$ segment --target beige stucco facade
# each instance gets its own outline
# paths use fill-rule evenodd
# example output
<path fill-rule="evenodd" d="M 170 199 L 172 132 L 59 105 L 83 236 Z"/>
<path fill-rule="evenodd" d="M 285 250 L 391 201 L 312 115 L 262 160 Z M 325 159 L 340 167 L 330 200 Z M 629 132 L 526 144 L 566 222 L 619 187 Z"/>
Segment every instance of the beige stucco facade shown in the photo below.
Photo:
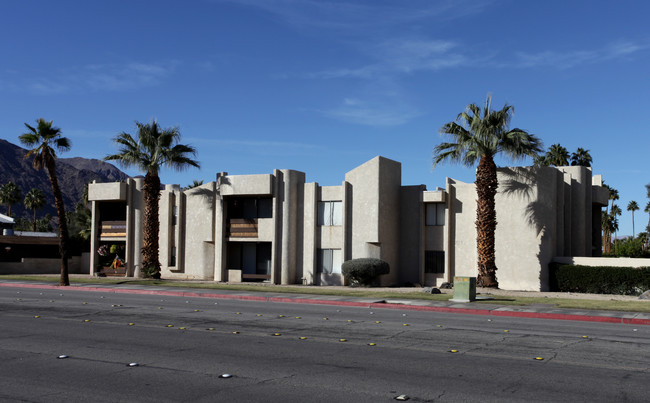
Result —
<path fill-rule="evenodd" d="M 428 191 L 424 185 L 404 186 L 401 182 L 401 163 L 382 157 L 376 157 L 345 174 L 340 186 L 325 186 L 306 182 L 303 171 L 275 170 L 272 174 L 240 175 L 216 174 L 216 181 L 185 191 L 177 185 L 167 185 L 160 193 L 160 259 L 163 278 L 212 280 L 221 282 L 266 281 L 278 284 L 345 284 L 339 266 L 346 260 L 363 257 L 376 257 L 388 262 L 392 270 L 381 278 L 382 285 L 416 284 L 437 286 L 458 276 L 476 276 L 476 192 L 474 184 L 447 179 L 444 188 Z M 527 167 L 498 169 L 499 187 L 496 199 L 497 219 L 496 250 L 499 284 L 503 289 L 544 290 L 548 287 L 547 263 L 559 256 L 600 256 L 600 210 L 608 201 L 600 176 L 593 176 L 589 167 Z M 101 245 L 119 242 L 124 244 L 128 276 L 139 276 L 143 202 L 141 177 L 122 183 L 94 183 L 88 188 L 93 213 L 92 252 Z M 91 273 L 98 272 L 97 253 L 91 253 Z M 123 221 L 125 233 L 111 233 L 109 227 L 121 228 Z"/>

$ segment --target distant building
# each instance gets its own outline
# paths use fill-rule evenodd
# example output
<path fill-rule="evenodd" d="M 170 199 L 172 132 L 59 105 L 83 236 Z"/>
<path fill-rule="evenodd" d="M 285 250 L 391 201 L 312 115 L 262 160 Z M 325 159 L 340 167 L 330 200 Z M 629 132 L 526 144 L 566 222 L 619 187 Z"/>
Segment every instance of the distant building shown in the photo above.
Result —
<path fill-rule="evenodd" d="M 363 257 L 381 258 L 390 264 L 391 272 L 381 277 L 382 285 L 420 284 L 434 286 L 453 281 L 454 276 L 476 276 L 476 185 L 447 179 L 445 189 L 427 191 L 425 185 L 403 186 L 401 182 L 401 163 L 382 157 L 377 157 L 348 172 L 339 186 L 323 186 L 305 181 L 305 173 L 292 170 L 275 170 L 272 174 L 246 175 L 217 174 L 215 181 L 184 191 L 177 185 L 166 185 L 160 200 L 160 261 L 164 278 L 213 280 L 219 282 L 266 281 L 277 284 L 342 285 L 341 264 L 346 260 Z M 556 256 L 600 256 L 600 212 L 608 200 L 600 176 L 593 176 L 590 167 L 526 167 L 498 169 L 499 189 L 496 199 L 498 225 L 496 235 L 497 276 L 501 289 L 546 290 L 548 286 L 547 264 Z M 105 270 L 113 256 L 99 256 L 111 248 L 125 262 L 124 275 L 138 275 L 141 260 L 143 207 L 143 178 L 131 178 L 122 183 L 94 183 L 89 186 L 89 199 L 92 203 L 91 274 Z"/>

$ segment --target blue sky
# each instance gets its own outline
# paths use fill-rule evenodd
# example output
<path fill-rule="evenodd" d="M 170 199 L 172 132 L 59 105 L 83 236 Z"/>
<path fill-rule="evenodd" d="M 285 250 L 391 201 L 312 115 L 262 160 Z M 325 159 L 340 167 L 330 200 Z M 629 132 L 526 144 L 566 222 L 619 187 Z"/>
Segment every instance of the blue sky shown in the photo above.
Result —
<path fill-rule="evenodd" d="M 270 173 L 275 167 L 306 171 L 308 180 L 325 185 L 339 185 L 348 171 L 378 154 L 402 162 L 403 184 L 426 184 L 429 189 L 444 185 L 446 176 L 473 182 L 474 169 L 449 165 L 431 169 L 432 148 L 443 140 L 438 130 L 471 103 L 482 103 L 490 92 L 496 106 L 515 105 L 514 125 L 540 136 L 546 147 L 559 142 L 571 152 L 580 147 L 591 150 L 594 171 L 620 192 L 620 234 L 632 234 L 631 216 L 625 209 L 631 199 L 643 208 L 648 201 L 644 185 L 650 182 L 647 167 L 650 136 L 644 123 L 650 109 L 650 31 L 646 28 L 650 5 L 647 1 L 384 0 L 358 1 L 277 0 L 99 1 L 34 0 L 3 2 L 0 29 L 0 137 L 17 144 L 25 124 L 41 117 L 53 121 L 73 143 L 73 149 L 61 157 L 101 158 L 117 150 L 111 140 L 119 131 L 134 133 L 134 121 L 157 119 L 162 126 L 179 126 L 185 142 L 197 147 L 202 168 L 182 172 L 162 171 L 162 182 L 186 185 L 196 179 L 213 180 L 217 171 L 233 174 Z M 648 215 L 640 211 L 635 214 L 637 232 L 648 223 Z"/>

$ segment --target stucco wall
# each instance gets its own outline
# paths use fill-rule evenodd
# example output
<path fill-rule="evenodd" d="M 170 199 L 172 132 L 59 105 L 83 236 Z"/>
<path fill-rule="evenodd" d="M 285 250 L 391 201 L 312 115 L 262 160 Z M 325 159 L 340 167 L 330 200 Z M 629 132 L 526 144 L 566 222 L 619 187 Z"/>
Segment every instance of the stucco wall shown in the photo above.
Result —
<path fill-rule="evenodd" d="M 196 188 L 190 189 L 184 192 L 185 204 L 183 211 L 184 222 L 180 224 L 186 228 L 183 244 L 184 254 L 183 258 L 184 264 L 184 274 L 186 278 L 198 278 L 212 280 L 214 275 L 214 229 L 215 183 L 211 182 Z"/>
<path fill-rule="evenodd" d="M 454 276 L 467 276 L 474 277 L 478 274 L 477 270 L 476 233 L 475 223 L 476 219 L 476 194 L 475 185 L 458 181 L 449 178 L 447 183 L 449 202 L 448 207 L 450 211 L 448 223 L 451 227 L 450 229 L 449 248 L 449 275 L 451 279 Z"/>
<path fill-rule="evenodd" d="M 104 201 L 126 201 L 127 195 L 127 183 L 123 182 L 97 183 L 89 183 L 88 190 L 88 200 L 91 201 L 99 200 Z"/>
<path fill-rule="evenodd" d="M 558 263 L 575 265 L 592 266 L 630 267 L 650 267 L 650 259 L 644 258 L 615 258 L 593 257 L 556 257 L 551 260 Z"/>
<path fill-rule="evenodd" d="M 539 290 L 547 285 L 547 265 L 555 254 L 555 244 L 557 201 L 555 193 L 557 176 L 554 168 L 541 167 L 543 168 L 507 168 L 498 170 L 499 189 L 495 199 L 497 212 L 497 230 L 495 235 L 496 251 L 497 278 L 500 288 L 522 290 Z"/>
<path fill-rule="evenodd" d="M 416 186 L 402 186 L 400 192 L 400 211 L 399 230 L 400 234 L 399 243 L 399 257 L 398 280 L 399 284 L 411 283 L 414 284 L 423 284 L 424 279 L 423 274 L 424 269 L 423 264 L 423 250 L 424 214 L 422 201 L 422 193 L 425 188 L 424 184 Z"/>
<path fill-rule="evenodd" d="M 376 157 L 351 171 L 346 174 L 346 180 L 350 187 L 350 199 L 351 209 L 348 219 L 351 224 L 347 227 L 351 238 L 351 258 L 372 257 L 383 259 L 390 264 L 391 272 L 381 278 L 381 285 L 389 285 L 397 283 L 399 266 L 399 200 L 401 180 L 401 163 L 381 157 Z"/>
<path fill-rule="evenodd" d="M 220 185 L 220 194 L 223 196 L 238 195 L 269 195 L 273 194 L 273 175 L 267 174 L 258 174 L 256 175 L 228 175 L 221 178 Z"/>
<path fill-rule="evenodd" d="M 0 274 L 58 274 L 61 270 L 61 259 L 57 258 L 48 259 L 34 258 L 24 258 L 19 262 L 0 262 Z M 82 256 L 73 256 L 68 259 L 68 272 L 71 274 L 89 273 L 90 257 L 88 253 L 83 253 Z"/>

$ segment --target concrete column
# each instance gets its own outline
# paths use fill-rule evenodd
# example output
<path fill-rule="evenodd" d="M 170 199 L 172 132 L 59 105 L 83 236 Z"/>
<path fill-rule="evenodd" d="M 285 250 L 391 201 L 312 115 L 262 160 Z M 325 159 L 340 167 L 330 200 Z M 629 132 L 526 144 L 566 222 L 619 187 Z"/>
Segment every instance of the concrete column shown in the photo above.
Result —
<path fill-rule="evenodd" d="M 221 282 L 230 281 L 226 273 L 227 251 L 227 241 L 225 232 L 226 222 L 226 205 L 221 193 L 221 185 L 224 177 L 227 176 L 227 172 L 222 172 L 217 174 L 216 179 L 216 183 L 214 209 L 214 267 L 214 281 Z"/>
<path fill-rule="evenodd" d="M 133 217 L 133 226 L 127 227 L 127 231 L 130 230 L 131 236 L 127 236 L 128 239 L 132 239 L 132 243 L 133 247 L 132 251 L 133 257 L 133 277 L 142 277 L 141 269 L 142 265 L 142 255 L 141 250 L 143 246 L 143 229 L 144 207 L 143 186 L 144 188 L 144 178 L 133 178 L 133 186 L 128 187 L 133 190 L 129 195 L 130 198 L 127 204 Z"/>
<path fill-rule="evenodd" d="M 186 196 L 183 191 L 179 191 L 176 200 L 176 208 L 177 212 L 175 232 L 176 250 L 176 271 L 180 273 L 184 272 L 185 268 L 185 240 L 186 218 L 186 209 L 185 204 L 186 200 Z"/>
<path fill-rule="evenodd" d="M 95 272 L 95 266 L 97 259 L 97 255 L 99 231 L 99 220 L 97 206 L 97 202 L 93 200 L 91 203 L 91 215 L 92 219 L 91 226 L 90 249 L 90 253 L 89 274 L 94 276 Z"/>
<path fill-rule="evenodd" d="M 306 284 L 311 285 L 315 284 L 316 280 L 316 260 L 317 216 L 318 195 L 317 197 L 318 183 L 309 183 L 305 184 L 304 193 L 303 246 L 303 276 Z"/>
<path fill-rule="evenodd" d="M 292 284 L 296 281 L 298 245 L 297 239 L 299 216 L 299 208 L 300 202 L 299 195 L 304 185 L 305 174 L 301 172 L 290 170 L 280 170 L 282 181 L 281 191 L 282 197 L 281 211 L 282 210 L 281 234 L 280 245 L 281 249 L 280 258 L 280 280 L 281 284 Z"/>

